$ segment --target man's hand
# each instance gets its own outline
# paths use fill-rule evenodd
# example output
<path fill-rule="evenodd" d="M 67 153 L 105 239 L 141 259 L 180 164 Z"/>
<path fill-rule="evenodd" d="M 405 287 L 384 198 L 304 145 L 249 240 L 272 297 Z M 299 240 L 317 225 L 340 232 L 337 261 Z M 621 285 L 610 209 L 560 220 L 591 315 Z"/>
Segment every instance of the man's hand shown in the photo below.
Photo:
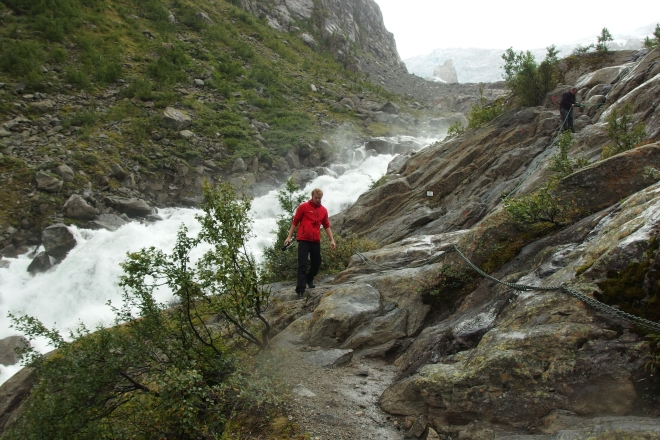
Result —
<path fill-rule="evenodd" d="M 336 244 L 334 240 L 331 240 L 330 245 L 331 249 L 334 250 L 336 249 Z"/>

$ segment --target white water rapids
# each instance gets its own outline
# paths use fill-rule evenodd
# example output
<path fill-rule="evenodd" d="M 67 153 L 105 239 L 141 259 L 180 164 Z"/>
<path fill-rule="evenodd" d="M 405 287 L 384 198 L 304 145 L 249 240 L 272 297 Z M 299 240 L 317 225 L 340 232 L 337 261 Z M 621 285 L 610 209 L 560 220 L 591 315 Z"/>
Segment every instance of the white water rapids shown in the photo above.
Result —
<path fill-rule="evenodd" d="M 194 216 L 200 212 L 193 209 L 169 208 L 158 211 L 163 220 L 153 224 L 129 223 L 114 231 L 80 229 L 71 227 L 78 244 L 59 265 L 45 273 L 32 277 L 26 270 L 31 261 L 26 254 L 10 261 L 9 268 L 0 268 L 0 340 L 9 336 L 16 335 L 17 331 L 11 328 L 8 312 L 17 316 L 28 314 L 39 319 L 49 328 L 55 327 L 65 334 L 82 322 L 91 329 L 99 325 L 112 325 L 114 316 L 106 302 L 120 305 L 122 292 L 118 285 L 118 281 L 123 272 L 118 264 L 125 260 L 127 252 L 134 252 L 146 247 L 154 246 L 169 253 L 173 247 L 177 232 L 182 223 L 188 227 L 190 236 L 199 232 L 199 225 Z M 324 191 L 323 203 L 331 215 L 338 213 L 354 202 L 373 182 L 386 173 L 388 163 L 395 157 L 391 155 L 378 155 L 357 163 L 348 165 L 350 169 L 337 178 L 326 176 L 319 177 L 305 186 L 304 191 L 308 195 L 316 186 Z M 277 189 L 253 200 L 251 214 L 253 221 L 253 236 L 248 244 L 257 261 L 261 261 L 263 249 L 273 243 L 277 216 L 282 213 L 276 197 Z M 22 367 L 18 364 L 11 366 L 0 365 L 0 385 Z M 42 353 L 51 349 L 42 341 L 33 341 L 33 346 Z M 161 292 L 159 300 L 165 303 L 172 296 L 168 292 Z M 416 139 L 425 147 L 438 139 Z M 197 249 L 193 259 L 202 255 L 205 249 Z"/>

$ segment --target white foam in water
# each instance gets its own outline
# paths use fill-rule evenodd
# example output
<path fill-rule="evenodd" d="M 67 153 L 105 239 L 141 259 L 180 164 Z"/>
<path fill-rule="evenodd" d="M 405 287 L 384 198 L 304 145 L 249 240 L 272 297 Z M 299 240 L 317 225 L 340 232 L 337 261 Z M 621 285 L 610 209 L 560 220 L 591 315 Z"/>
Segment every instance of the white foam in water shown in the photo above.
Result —
<path fill-rule="evenodd" d="M 83 321 L 88 328 L 112 324 L 114 316 L 107 304 L 111 300 L 116 306 L 121 303 L 122 291 L 118 284 L 122 271 L 119 264 L 125 260 L 127 252 L 133 252 L 152 246 L 169 253 L 174 245 L 177 231 L 182 223 L 188 227 L 190 236 L 196 234 L 200 229 L 195 217 L 200 211 L 192 209 L 170 208 L 158 211 L 163 220 L 149 225 L 132 222 L 113 232 L 103 230 L 95 231 L 71 227 L 78 244 L 57 267 L 45 273 L 33 277 L 26 271 L 31 260 L 26 256 L 10 260 L 10 268 L 0 269 L 0 339 L 17 334 L 16 330 L 11 329 L 7 314 L 11 313 L 17 316 L 26 314 L 39 318 L 48 328 L 55 327 L 65 334 Z M 351 204 L 376 180 L 384 174 L 393 155 L 379 155 L 367 159 L 337 178 L 326 176 L 319 177 L 305 186 L 304 192 L 308 195 L 316 186 L 324 191 L 323 203 L 332 216 Z M 261 261 L 263 249 L 273 244 L 277 217 L 282 213 L 277 200 L 277 191 L 273 190 L 266 195 L 253 200 L 251 215 L 253 222 L 253 235 L 248 244 L 257 261 Z M 0 384 L 20 369 L 20 365 L 5 367 L 0 364 Z M 41 352 L 49 351 L 45 341 L 36 341 L 32 344 Z M 170 292 L 159 292 L 157 300 L 164 302 L 171 298 Z M 205 249 L 200 248 L 192 255 L 193 259 L 202 255 Z"/>

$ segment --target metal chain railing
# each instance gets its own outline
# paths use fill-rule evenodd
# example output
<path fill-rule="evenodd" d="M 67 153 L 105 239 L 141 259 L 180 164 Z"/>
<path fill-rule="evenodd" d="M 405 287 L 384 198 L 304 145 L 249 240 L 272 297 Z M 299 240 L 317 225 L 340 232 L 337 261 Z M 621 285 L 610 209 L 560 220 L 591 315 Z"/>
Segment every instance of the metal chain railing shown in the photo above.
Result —
<path fill-rule="evenodd" d="M 558 290 L 568 294 L 597 309 L 601 311 L 618 317 L 639 326 L 644 327 L 653 331 L 660 332 L 660 323 L 648 320 L 617 309 L 571 288 L 565 284 L 554 286 L 535 286 L 513 283 L 509 283 L 495 278 L 486 273 L 473 264 L 458 248 L 455 244 L 453 248 L 464 261 L 474 270 L 482 276 L 490 280 L 514 289 L 521 291 L 529 291 L 533 290 L 548 291 Z"/>
<path fill-rule="evenodd" d="M 445 253 L 444 252 L 438 255 L 435 255 L 427 259 L 420 261 L 413 265 L 412 261 L 404 266 L 395 265 L 397 266 L 389 266 L 383 265 L 372 260 L 362 253 L 360 252 L 356 252 L 356 255 L 371 269 L 382 273 L 388 270 L 398 269 L 402 269 L 420 267 L 424 265 L 431 264 L 436 261 L 440 259 Z"/>

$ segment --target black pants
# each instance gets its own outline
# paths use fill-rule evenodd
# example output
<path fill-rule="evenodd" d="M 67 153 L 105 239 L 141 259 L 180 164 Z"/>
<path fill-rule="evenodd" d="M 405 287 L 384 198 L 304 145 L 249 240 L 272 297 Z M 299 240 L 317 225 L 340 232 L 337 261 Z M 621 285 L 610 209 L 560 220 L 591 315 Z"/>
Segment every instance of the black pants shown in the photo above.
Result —
<path fill-rule="evenodd" d="M 311 284 L 318 272 L 321 264 L 321 250 L 320 243 L 300 240 L 298 242 L 298 266 L 296 291 L 300 292 L 305 290 L 307 284 Z M 307 259 L 309 254 L 311 262 Z"/>
<path fill-rule="evenodd" d="M 561 121 L 562 119 L 563 124 L 561 129 L 562 131 L 571 129 L 571 132 L 574 132 L 573 125 L 573 115 L 574 113 L 572 108 L 570 109 L 560 109 Z"/>

